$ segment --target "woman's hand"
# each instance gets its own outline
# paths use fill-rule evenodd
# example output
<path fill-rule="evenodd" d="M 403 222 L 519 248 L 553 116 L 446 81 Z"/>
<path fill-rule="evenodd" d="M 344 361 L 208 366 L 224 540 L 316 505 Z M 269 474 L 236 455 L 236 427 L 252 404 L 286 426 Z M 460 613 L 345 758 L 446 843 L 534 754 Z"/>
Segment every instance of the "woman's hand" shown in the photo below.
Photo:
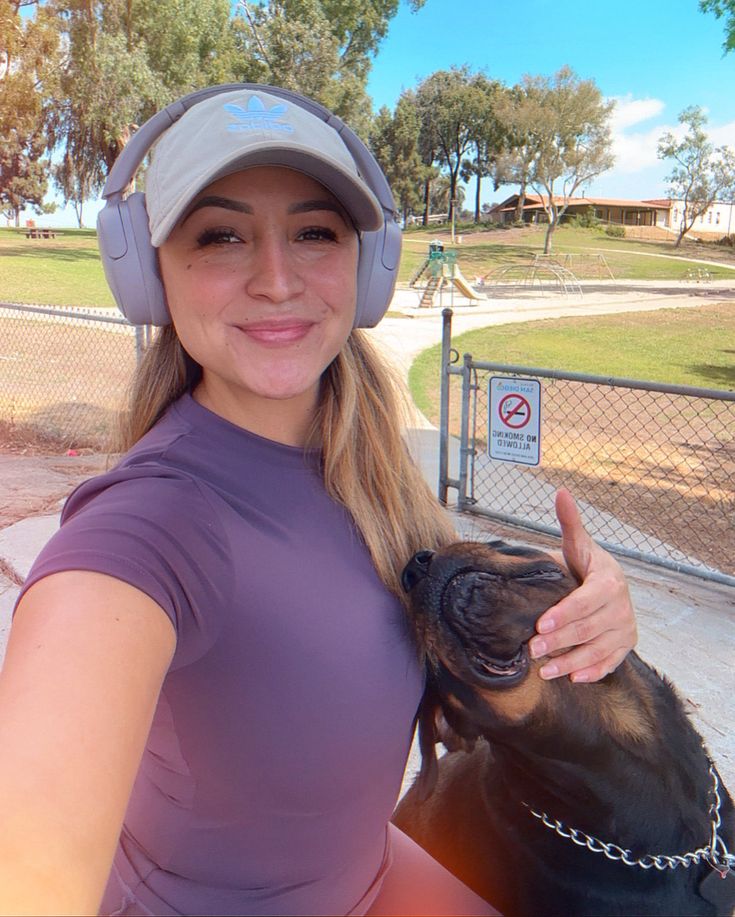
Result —
<path fill-rule="evenodd" d="M 543 665 L 540 671 L 541 677 L 549 679 L 569 674 L 573 682 L 597 681 L 615 669 L 638 641 L 635 614 L 622 568 L 613 557 L 594 542 L 584 527 L 572 496 L 566 489 L 557 491 L 555 506 L 562 533 L 562 551 L 569 570 L 580 582 L 579 587 L 541 616 L 537 623 L 538 634 L 530 642 L 531 656 L 537 658 L 571 648 Z"/>

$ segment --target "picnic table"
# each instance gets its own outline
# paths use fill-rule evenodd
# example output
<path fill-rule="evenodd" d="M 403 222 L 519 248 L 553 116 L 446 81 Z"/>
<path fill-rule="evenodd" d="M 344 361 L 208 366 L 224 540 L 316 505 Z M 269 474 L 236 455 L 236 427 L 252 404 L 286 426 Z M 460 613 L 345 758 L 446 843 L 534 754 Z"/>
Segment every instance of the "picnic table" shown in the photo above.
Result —
<path fill-rule="evenodd" d="M 50 239 L 55 238 L 56 234 L 53 230 L 47 228 L 33 227 L 27 227 L 25 234 L 27 239 Z"/>

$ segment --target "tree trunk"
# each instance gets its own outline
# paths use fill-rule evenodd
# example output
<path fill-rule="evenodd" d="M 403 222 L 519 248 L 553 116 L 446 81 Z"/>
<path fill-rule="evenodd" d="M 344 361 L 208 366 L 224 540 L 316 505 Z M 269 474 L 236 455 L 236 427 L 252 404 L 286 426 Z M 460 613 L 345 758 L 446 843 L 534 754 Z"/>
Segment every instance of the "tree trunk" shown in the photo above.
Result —
<path fill-rule="evenodd" d="M 448 213 L 448 219 L 450 223 L 455 213 L 456 189 L 458 180 L 459 164 L 455 170 L 450 170 L 449 204 Z"/>
<path fill-rule="evenodd" d="M 526 183 L 524 179 L 520 185 L 518 198 L 514 214 L 514 222 L 520 222 L 523 218 L 523 209 L 525 204 L 526 194 Z"/>
<path fill-rule="evenodd" d="M 423 226 L 428 226 L 428 222 L 430 203 L 431 179 L 427 178 L 425 182 L 424 205 L 423 222 Z"/>
<path fill-rule="evenodd" d="M 547 230 L 544 243 L 544 254 L 550 254 L 552 249 L 552 236 L 556 226 L 555 222 L 552 222 L 550 218 Z"/>
<path fill-rule="evenodd" d="M 78 224 L 78 228 L 80 229 L 84 228 L 83 219 L 83 201 L 74 201 L 74 209 Z"/>
<path fill-rule="evenodd" d="M 474 219 L 475 223 L 480 223 L 480 211 L 481 203 L 480 205 L 481 189 L 481 175 L 478 170 L 477 181 L 475 201 L 475 214 Z"/>

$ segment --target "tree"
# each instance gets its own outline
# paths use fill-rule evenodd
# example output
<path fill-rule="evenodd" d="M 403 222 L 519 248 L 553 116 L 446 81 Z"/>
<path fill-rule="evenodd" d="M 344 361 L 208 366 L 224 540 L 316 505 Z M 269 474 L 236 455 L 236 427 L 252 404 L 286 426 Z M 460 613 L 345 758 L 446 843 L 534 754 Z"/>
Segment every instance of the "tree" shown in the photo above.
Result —
<path fill-rule="evenodd" d="M 691 229 L 697 217 L 702 216 L 720 196 L 732 197 L 735 192 L 735 153 L 728 147 L 713 148 L 704 129 L 708 120 L 701 107 L 691 106 L 681 111 L 678 121 L 689 129 L 680 141 L 670 132 L 663 133 L 658 144 L 658 158 L 674 160 L 675 165 L 667 178 L 669 195 L 676 200 L 683 200 L 683 212 L 681 228 L 674 247 L 679 247 L 683 238 Z"/>
<path fill-rule="evenodd" d="M 239 0 L 237 26 L 247 77 L 303 93 L 319 101 L 345 120 L 363 137 L 369 136 L 371 107 L 366 89 L 367 79 L 374 55 L 388 28 L 390 20 L 397 12 L 400 0 L 279 0 Z M 417 11 L 426 0 L 408 0 L 411 10 Z"/>
<path fill-rule="evenodd" d="M 404 91 L 400 96 L 393 115 L 385 105 L 379 111 L 374 121 L 370 136 L 370 147 L 387 178 L 397 204 L 405 221 L 409 215 L 419 210 L 422 203 L 421 189 L 426 177 L 427 167 L 422 164 L 417 142 L 420 128 L 419 114 L 416 106 L 415 95 L 412 91 Z"/>
<path fill-rule="evenodd" d="M 441 174 L 431 183 L 430 206 L 431 212 L 441 214 L 451 212 L 451 185 L 450 176 Z M 461 185 L 457 185 L 454 192 L 457 214 L 462 209 L 465 197 L 465 188 Z"/>
<path fill-rule="evenodd" d="M 481 89 L 472 79 L 467 67 L 434 72 L 420 84 L 416 92 L 418 106 L 421 118 L 422 148 L 433 152 L 436 161 L 448 169 L 450 184 L 449 219 L 451 220 L 457 196 L 457 185 L 465 156 L 480 133 L 480 127 L 487 100 Z"/>
<path fill-rule="evenodd" d="M 700 10 L 703 12 L 712 12 L 718 19 L 725 16 L 725 31 L 726 37 L 723 43 L 723 47 L 725 54 L 735 49 L 735 0 L 700 0 Z"/>
<path fill-rule="evenodd" d="M 138 125 L 166 103 L 205 84 L 231 80 L 237 47 L 227 0 L 49 0 L 48 7 L 56 17 L 66 54 L 47 122 L 50 148 L 61 150 L 62 164 L 56 176 L 67 199 L 77 200 L 100 189 L 115 159 Z"/>
<path fill-rule="evenodd" d="M 38 135 L 22 136 L 13 131 L 3 137 L 0 147 L 0 209 L 13 219 L 16 226 L 20 226 L 20 212 L 24 209 L 30 208 L 37 214 L 52 212 L 56 208 L 44 204 L 48 182 L 47 163 L 41 158 L 45 148 L 45 139 Z"/>
<path fill-rule="evenodd" d="M 471 79 L 471 84 L 481 93 L 473 126 L 472 145 L 474 156 L 463 161 L 460 176 L 464 182 L 475 176 L 476 182 L 474 213 L 474 222 L 480 222 L 482 179 L 491 175 L 496 176 L 497 165 L 502 154 L 506 140 L 506 133 L 503 125 L 499 119 L 498 105 L 504 93 L 504 88 L 498 81 L 490 80 L 483 74 L 476 74 Z"/>
<path fill-rule="evenodd" d="M 21 6 L 36 6 L 32 3 L 21 4 L 20 0 L 0 0 L 0 208 L 19 224 L 20 211 L 29 206 L 37 213 L 48 212 L 43 203 L 47 187 L 47 162 L 42 158 L 46 147 L 46 138 L 43 121 L 43 94 L 53 82 L 59 58 L 59 40 L 53 19 L 45 10 L 36 8 L 31 16 L 20 14 Z"/>
<path fill-rule="evenodd" d="M 52 173 L 56 186 L 62 193 L 65 205 L 70 203 L 73 205 L 79 228 L 83 228 L 83 204 L 93 196 L 93 184 L 91 176 L 84 169 L 84 162 L 73 163 L 67 150 L 60 164 L 52 166 Z"/>
<path fill-rule="evenodd" d="M 563 67 L 551 78 L 525 76 L 522 81 L 536 113 L 534 125 L 531 132 L 535 149 L 529 178 L 531 183 L 541 196 L 548 222 L 543 252 L 550 253 L 552 245 L 552 237 L 575 192 L 586 183 L 613 165 L 609 119 L 614 103 L 604 101 L 599 89 L 592 80 L 580 80 L 569 67 Z"/>
<path fill-rule="evenodd" d="M 497 116 L 504 130 L 505 136 L 504 148 L 495 163 L 495 179 L 496 187 L 503 184 L 518 184 L 519 190 L 514 217 L 515 222 L 521 222 L 526 193 L 537 151 L 538 141 L 535 131 L 538 115 L 538 101 L 534 95 L 533 86 L 526 84 L 519 84 L 504 90 L 497 103 Z"/>

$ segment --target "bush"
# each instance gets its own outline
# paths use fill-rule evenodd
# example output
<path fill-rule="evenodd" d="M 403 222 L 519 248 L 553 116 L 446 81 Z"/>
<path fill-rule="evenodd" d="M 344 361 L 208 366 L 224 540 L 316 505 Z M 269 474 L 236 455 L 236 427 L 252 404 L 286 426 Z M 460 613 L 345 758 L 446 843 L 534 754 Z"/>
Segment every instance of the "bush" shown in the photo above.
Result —
<path fill-rule="evenodd" d="M 605 234 L 611 237 L 616 238 L 625 238 L 625 230 L 624 226 L 616 224 L 611 224 L 606 226 L 604 230 Z"/>
<path fill-rule="evenodd" d="M 593 209 L 589 209 L 581 213 L 573 215 L 566 221 L 569 226 L 576 228 L 586 228 L 595 229 L 599 227 L 600 221 L 595 215 Z"/>
<path fill-rule="evenodd" d="M 735 249 L 735 234 L 730 234 L 724 236 L 717 240 L 715 244 L 728 247 Z"/>

